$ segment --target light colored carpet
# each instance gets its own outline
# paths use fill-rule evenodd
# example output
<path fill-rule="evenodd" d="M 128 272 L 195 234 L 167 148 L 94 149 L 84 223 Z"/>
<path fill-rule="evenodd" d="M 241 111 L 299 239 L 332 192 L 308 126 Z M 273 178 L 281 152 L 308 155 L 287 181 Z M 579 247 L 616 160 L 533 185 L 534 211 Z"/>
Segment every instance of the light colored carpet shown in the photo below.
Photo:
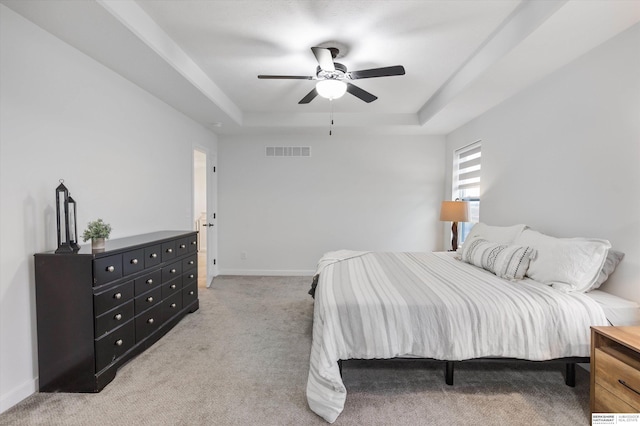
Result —
<path fill-rule="evenodd" d="M 200 310 L 187 316 L 171 331 L 153 346 L 121 368 L 113 381 L 99 394 L 38 393 L 33 395 L 0 416 L 1 425 L 327 425 L 307 407 L 305 393 L 311 337 L 313 301 L 307 294 L 310 284 L 309 277 L 217 277 L 210 289 L 200 289 Z M 535 365 L 465 364 L 457 367 L 454 386 L 445 385 L 442 365 L 423 361 L 399 362 L 382 361 L 372 362 L 351 361 L 345 364 L 344 378 L 348 393 L 345 408 L 335 425 L 589 425 L 589 375 L 582 368 L 577 369 L 577 385 L 574 389 L 564 385 L 561 367 Z"/>

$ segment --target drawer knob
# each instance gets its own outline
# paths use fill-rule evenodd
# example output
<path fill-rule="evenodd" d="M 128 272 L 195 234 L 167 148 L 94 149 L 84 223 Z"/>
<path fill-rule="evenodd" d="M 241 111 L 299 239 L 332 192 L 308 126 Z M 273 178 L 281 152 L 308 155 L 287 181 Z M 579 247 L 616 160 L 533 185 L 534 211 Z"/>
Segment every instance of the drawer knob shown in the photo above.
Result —
<path fill-rule="evenodd" d="M 195 240 L 191 242 L 192 245 L 196 245 L 197 243 Z"/>
<path fill-rule="evenodd" d="M 152 300 L 154 300 L 152 296 L 150 296 L 145 300 L 150 303 L 154 301 Z"/>
<path fill-rule="evenodd" d="M 115 267 L 113 266 L 108 266 L 106 269 L 107 272 L 113 272 L 115 271 Z"/>
<path fill-rule="evenodd" d="M 175 289 L 177 287 L 175 286 L 177 285 L 174 284 L 170 285 L 171 290 L 172 289 Z"/>
<path fill-rule="evenodd" d="M 195 278 L 194 277 L 194 274 L 190 274 L 189 277 L 191 279 Z"/>
<path fill-rule="evenodd" d="M 152 324 L 154 323 L 154 319 L 153 318 L 149 318 L 147 321 L 148 324 Z"/>
<path fill-rule="evenodd" d="M 175 308 L 176 307 L 176 303 L 172 303 L 170 306 L 170 308 Z"/>
<path fill-rule="evenodd" d="M 192 260 L 188 262 L 189 265 L 193 265 L 194 263 L 194 261 Z"/>
<path fill-rule="evenodd" d="M 153 284 L 153 279 L 149 279 L 145 282 L 150 285 Z"/>
<path fill-rule="evenodd" d="M 152 253 L 150 256 L 150 258 L 157 258 L 158 254 L 157 256 L 157 253 Z"/>
<path fill-rule="evenodd" d="M 120 299 L 122 298 L 122 294 L 119 292 L 117 293 L 115 293 L 113 297 L 116 299 Z"/>
<path fill-rule="evenodd" d="M 170 273 L 174 274 L 172 273 L 176 273 L 176 269 L 174 269 L 176 268 L 172 269 L 171 268 Z"/>
<path fill-rule="evenodd" d="M 138 259 L 136 258 L 133 259 L 129 262 L 134 265 L 137 265 L 138 263 Z"/>
<path fill-rule="evenodd" d="M 189 292 L 189 295 L 194 295 L 194 291 L 193 290 Z"/>
<path fill-rule="evenodd" d="M 118 321 L 122 319 L 122 315 L 123 314 L 119 313 L 115 315 L 114 318 L 114 319 Z"/>
<path fill-rule="evenodd" d="M 124 342 L 123 341 L 122 339 L 117 339 L 119 340 L 115 341 L 115 345 L 118 346 L 122 346 Z"/>
<path fill-rule="evenodd" d="M 169 248 L 165 251 L 168 253 L 172 253 L 173 252 L 172 248 Z"/>
<path fill-rule="evenodd" d="M 186 248 L 186 245 L 185 244 L 181 244 L 180 247 L 182 249 Z"/>

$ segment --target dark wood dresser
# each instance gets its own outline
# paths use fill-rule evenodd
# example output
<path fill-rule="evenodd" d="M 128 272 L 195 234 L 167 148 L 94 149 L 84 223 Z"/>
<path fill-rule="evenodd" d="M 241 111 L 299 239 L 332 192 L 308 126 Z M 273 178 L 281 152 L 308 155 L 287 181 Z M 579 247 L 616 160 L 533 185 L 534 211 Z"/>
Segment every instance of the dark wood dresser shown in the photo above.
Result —
<path fill-rule="evenodd" d="M 78 253 L 70 254 L 39 253 L 35 255 L 35 270 L 38 348 L 39 388 L 40 392 L 100 392 L 115 376 L 117 369 L 127 361 L 153 344 L 175 325 L 188 313 L 196 311 L 199 307 L 197 281 L 197 231 L 163 231 L 107 241 L 104 252 L 92 252 L 90 244 L 83 246 Z"/>

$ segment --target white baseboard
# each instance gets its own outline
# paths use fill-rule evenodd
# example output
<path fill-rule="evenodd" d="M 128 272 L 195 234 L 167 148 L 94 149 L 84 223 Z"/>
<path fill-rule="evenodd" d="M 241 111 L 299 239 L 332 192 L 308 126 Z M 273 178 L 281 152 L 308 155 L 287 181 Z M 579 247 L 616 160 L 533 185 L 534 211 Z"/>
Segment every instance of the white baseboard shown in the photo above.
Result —
<path fill-rule="evenodd" d="M 33 379 L 28 381 L 4 394 L 0 398 L 0 412 L 1 414 L 28 397 L 37 392 L 38 386 L 38 382 L 37 377 Z"/>
<path fill-rule="evenodd" d="M 220 269 L 218 275 L 257 276 L 306 276 L 310 277 L 314 275 L 315 270 L 253 270 L 231 269 Z"/>

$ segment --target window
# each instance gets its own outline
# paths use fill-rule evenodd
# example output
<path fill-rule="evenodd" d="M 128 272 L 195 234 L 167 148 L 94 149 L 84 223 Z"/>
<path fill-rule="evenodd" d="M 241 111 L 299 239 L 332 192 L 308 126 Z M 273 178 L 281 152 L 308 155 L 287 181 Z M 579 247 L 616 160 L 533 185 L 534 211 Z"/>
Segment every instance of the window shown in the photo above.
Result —
<path fill-rule="evenodd" d="M 479 222 L 480 194 L 481 158 L 481 142 L 479 141 L 459 149 L 454 152 L 452 200 L 458 199 L 470 202 L 470 222 L 466 222 L 458 224 L 458 230 L 460 242 L 463 242 L 474 224 Z"/>

